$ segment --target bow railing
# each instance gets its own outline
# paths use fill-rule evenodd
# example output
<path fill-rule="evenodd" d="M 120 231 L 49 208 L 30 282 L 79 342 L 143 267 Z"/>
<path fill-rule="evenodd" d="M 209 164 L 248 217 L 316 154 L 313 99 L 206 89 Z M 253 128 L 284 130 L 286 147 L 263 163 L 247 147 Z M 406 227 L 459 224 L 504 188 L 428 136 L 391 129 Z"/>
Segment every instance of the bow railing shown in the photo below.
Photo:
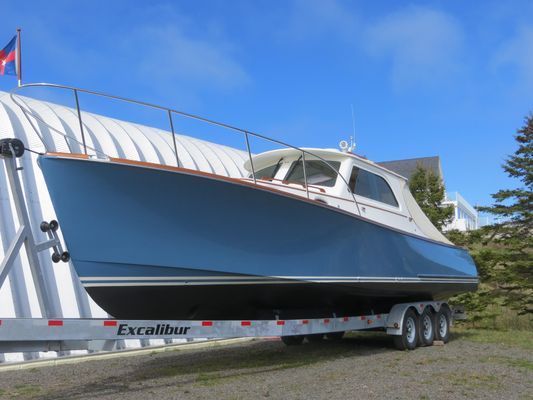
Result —
<path fill-rule="evenodd" d="M 172 136 L 173 150 L 176 162 L 176 166 L 180 167 L 180 160 L 173 118 L 174 115 L 201 122 L 210 125 L 222 128 L 243 135 L 250 164 L 251 174 L 254 184 L 257 184 L 258 179 L 255 168 L 250 143 L 250 136 L 264 141 L 295 150 L 301 153 L 304 183 L 307 198 L 310 198 L 309 187 L 307 178 L 306 155 L 308 160 L 312 158 L 321 162 L 334 172 L 343 182 L 350 193 L 359 215 L 361 215 L 360 209 L 354 194 L 345 178 L 324 158 L 312 152 L 273 138 L 228 124 L 216 121 L 189 113 L 166 107 L 146 102 L 115 95 L 64 85 L 45 83 L 31 83 L 18 86 L 10 92 L 11 99 L 21 110 L 43 144 L 44 148 L 49 151 L 45 141 L 31 118 L 43 123 L 50 130 L 78 143 L 83 150 L 84 154 L 88 155 L 88 149 L 102 156 L 110 158 L 107 154 L 87 144 L 86 135 L 78 93 L 82 93 L 146 107 L 164 112 L 166 115 Z M 67 134 L 52 126 L 30 108 L 23 97 L 18 95 L 19 90 L 38 87 L 64 89 L 72 92 L 75 103 L 81 141 Z"/>

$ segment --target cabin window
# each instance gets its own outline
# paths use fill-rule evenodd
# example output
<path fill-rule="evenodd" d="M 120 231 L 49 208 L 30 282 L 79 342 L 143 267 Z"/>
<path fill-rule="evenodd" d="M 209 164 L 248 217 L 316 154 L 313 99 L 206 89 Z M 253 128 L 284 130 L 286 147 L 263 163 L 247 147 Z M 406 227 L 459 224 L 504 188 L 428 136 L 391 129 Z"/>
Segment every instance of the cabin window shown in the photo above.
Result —
<path fill-rule="evenodd" d="M 386 180 L 380 176 L 354 166 L 351 174 L 349 184 L 351 190 L 356 194 L 365 197 L 393 206 L 398 207 L 398 203 L 394 195 L 392 190 Z"/>
<path fill-rule="evenodd" d="M 270 179 L 274 178 L 282 162 L 278 162 L 278 163 L 261 169 L 254 172 L 257 179 Z M 249 174 L 249 178 L 253 178 L 253 174 Z"/>
<path fill-rule="evenodd" d="M 323 162 L 318 160 L 310 160 L 305 162 L 306 169 L 307 183 L 310 185 L 333 187 L 336 182 L 340 166 L 340 162 L 332 161 L 328 161 L 329 166 Z M 305 184 L 303 167 L 303 163 L 301 159 L 297 160 L 298 161 L 293 162 L 285 178 L 286 182 Z"/>

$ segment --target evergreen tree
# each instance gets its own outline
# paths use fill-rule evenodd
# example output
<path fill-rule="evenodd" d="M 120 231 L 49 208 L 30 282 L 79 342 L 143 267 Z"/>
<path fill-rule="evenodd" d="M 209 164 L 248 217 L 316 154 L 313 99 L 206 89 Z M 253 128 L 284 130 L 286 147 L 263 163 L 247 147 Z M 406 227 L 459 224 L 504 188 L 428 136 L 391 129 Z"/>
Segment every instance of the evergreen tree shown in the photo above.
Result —
<path fill-rule="evenodd" d="M 445 189 L 440 178 L 430 170 L 425 168 L 419 164 L 410 179 L 409 188 L 418 204 L 433 224 L 440 230 L 452 220 L 454 211 L 453 206 L 441 206 L 445 196 Z"/>
<path fill-rule="evenodd" d="M 507 158 L 503 168 L 510 177 L 518 179 L 522 184 L 517 188 L 501 190 L 491 196 L 496 202 L 490 207 L 478 207 L 479 211 L 490 213 L 498 218 L 498 222 L 484 229 L 481 238 L 483 247 L 478 252 L 478 257 L 487 273 L 487 281 L 492 284 L 492 295 L 502 299 L 502 304 L 518 310 L 522 313 L 533 313 L 533 172 L 533 113 L 525 121 L 525 125 L 517 131 L 515 138 L 518 144 L 518 148 L 514 154 Z"/>

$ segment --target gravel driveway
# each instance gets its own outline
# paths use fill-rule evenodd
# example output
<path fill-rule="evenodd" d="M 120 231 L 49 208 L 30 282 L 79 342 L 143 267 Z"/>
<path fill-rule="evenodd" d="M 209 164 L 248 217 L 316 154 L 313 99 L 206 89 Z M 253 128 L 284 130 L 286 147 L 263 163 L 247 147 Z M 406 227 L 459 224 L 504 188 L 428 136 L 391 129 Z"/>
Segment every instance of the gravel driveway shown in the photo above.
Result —
<path fill-rule="evenodd" d="M 17 371 L 0 371 L 0 399 L 95 399 L 261 399 L 455 399 L 459 398 L 500 399 L 533 399 L 533 351 L 517 347 L 471 341 L 464 335 L 443 346 L 421 348 L 408 352 L 394 350 L 391 338 L 380 334 L 363 335 L 359 334 L 337 342 L 311 343 L 288 347 L 278 340 L 261 340 L 213 348 L 169 352 L 86 362 L 70 365 L 62 365 Z"/>

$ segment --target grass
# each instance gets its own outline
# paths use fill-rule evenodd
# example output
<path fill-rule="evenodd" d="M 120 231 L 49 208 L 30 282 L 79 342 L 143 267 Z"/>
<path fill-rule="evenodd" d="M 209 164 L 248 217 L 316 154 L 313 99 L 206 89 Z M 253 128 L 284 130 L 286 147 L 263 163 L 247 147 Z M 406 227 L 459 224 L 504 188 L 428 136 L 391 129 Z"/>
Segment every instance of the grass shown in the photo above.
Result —
<path fill-rule="evenodd" d="M 20 396 L 29 397 L 34 396 L 40 393 L 42 389 L 38 386 L 34 385 L 21 384 L 17 384 L 12 389 L 8 390 L 0 389 L 0 396 L 11 399 L 16 398 Z"/>
<path fill-rule="evenodd" d="M 481 312 L 472 312 L 467 320 L 458 322 L 458 326 L 479 329 L 512 330 L 527 331 L 533 331 L 533 314 L 518 315 L 517 311 L 501 305 L 495 304 L 490 304 Z"/>
<path fill-rule="evenodd" d="M 477 389 L 481 388 L 490 389 L 499 389 L 499 381 L 497 377 L 493 375 L 483 374 L 474 372 L 472 373 L 450 373 L 445 375 L 448 379 L 450 384 L 459 387 L 467 389 Z"/>
<path fill-rule="evenodd" d="M 514 358 L 502 356 L 489 356 L 481 359 L 482 361 L 487 362 L 506 365 L 512 367 L 525 370 L 533 371 L 533 362 L 525 359 L 519 358 Z"/>
<path fill-rule="evenodd" d="M 350 356 L 359 352 L 359 347 L 353 346 L 354 339 L 350 333 L 346 341 L 336 342 L 323 341 L 325 343 L 313 344 L 307 344 L 303 346 L 283 347 L 276 349 L 269 348 L 255 353 L 251 356 L 244 350 L 238 351 L 233 348 L 220 351 L 232 358 L 230 363 L 225 356 L 215 356 L 216 352 L 208 352 L 200 359 L 191 364 L 184 362 L 181 358 L 162 365 L 160 361 L 132 375 L 131 380 L 143 381 L 157 377 L 182 377 L 186 380 L 191 380 L 202 385 L 209 385 L 216 381 L 251 375 L 264 372 L 269 372 L 304 367 L 331 360 Z M 379 350 L 387 345 L 379 345 L 386 343 L 390 345 L 390 339 L 384 335 L 370 335 L 360 343 L 377 344 Z"/>
<path fill-rule="evenodd" d="M 507 361 L 508 365 L 515 367 L 516 367 L 533 371 L 533 362 L 527 360 L 521 359 L 509 359 L 505 361 Z"/>
<path fill-rule="evenodd" d="M 529 330 L 498 330 L 480 329 L 461 327 L 456 327 L 452 332 L 454 338 L 463 339 L 483 343 L 491 343 L 500 344 L 513 347 L 517 347 L 529 350 L 533 350 L 533 331 Z"/>

